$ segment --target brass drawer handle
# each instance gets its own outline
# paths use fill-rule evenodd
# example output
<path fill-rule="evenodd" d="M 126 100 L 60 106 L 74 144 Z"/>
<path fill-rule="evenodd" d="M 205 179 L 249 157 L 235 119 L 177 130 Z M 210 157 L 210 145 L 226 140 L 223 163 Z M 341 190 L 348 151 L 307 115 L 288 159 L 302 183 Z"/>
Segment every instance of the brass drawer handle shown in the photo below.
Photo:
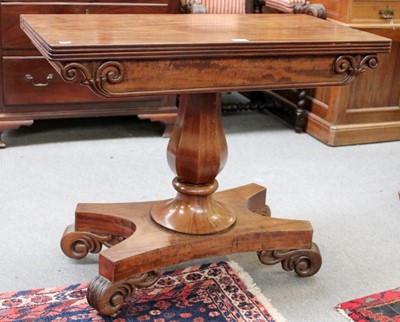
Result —
<path fill-rule="evenodd" d="M 382 10 L 379 11 L 379 14 L 382 19 L 393 19 L 395 13 L 394 10 L 392 10 L 387 7 L 386 9 Z"/>
<path fill-rule="evenodd" d="M 52 74 L 48 74 L 48 76 L 46 78 L 47 82 L 45 83 L 35 83 L 34 81 L 34 77 L 30 74 L 26 74 L 25 77 L 25 81 L 32 84 L 33 86 L 38 87 L 45 87 L 49 85 L 49 84 L 55 80 L 55 76 Z"/>

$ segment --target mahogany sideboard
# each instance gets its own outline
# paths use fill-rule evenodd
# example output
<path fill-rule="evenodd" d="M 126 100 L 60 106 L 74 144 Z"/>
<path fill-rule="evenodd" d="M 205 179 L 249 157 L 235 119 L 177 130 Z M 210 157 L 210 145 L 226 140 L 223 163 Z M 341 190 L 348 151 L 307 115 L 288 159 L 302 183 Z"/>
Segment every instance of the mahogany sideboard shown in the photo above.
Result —
<path fill-rule="evenodd" d="M 36 49 L 20 28 L 19 23 L 19 14 L 99 14 L 112 13 L 116 14 L 129 13 L 166 13 L 172 9 L 168 7 L 168 0 L 91 0 L 60 2 L 45 1 L 18 1 L 2 0 L 0 10 L 1 21 L 0 46 L 0 147 L 7 146 L 1 139 L 2 132 L 9 129 L 16 129 L 23 125 L 31 125 L 36 119 L 45 119 L 126 115 L 157 114 L 157 119 L 165 123 L 167 127 L 166 132 L 170 131 L 175 120 L 176 112 L 176 95 L 156 95 L 144 97 L 114 99 L 110 101 L 102 98 L 76 84 L 66 84 Z"/>
<path fill-rule="evenodd" d="M 383 0 L 322 0 L 318 2 L 324 5 L 329 19 L 348 26 L 392 39 L 392 49 L 390 54 L 382 58 L 380 67 L 371 75 L 360 75 L 350 86 L 337 88 L 330 87 L 307 90 L 305 105 L 307 116 L 306 132 L 325 143 L 332 146 L 400 140 L 400 1 L 396 0 L 389 1 Z M 285 90 L 283 91 L 266 91 L 271 95 L 286 103 L 295 107 L 299 99 L 300 90 Z"/>

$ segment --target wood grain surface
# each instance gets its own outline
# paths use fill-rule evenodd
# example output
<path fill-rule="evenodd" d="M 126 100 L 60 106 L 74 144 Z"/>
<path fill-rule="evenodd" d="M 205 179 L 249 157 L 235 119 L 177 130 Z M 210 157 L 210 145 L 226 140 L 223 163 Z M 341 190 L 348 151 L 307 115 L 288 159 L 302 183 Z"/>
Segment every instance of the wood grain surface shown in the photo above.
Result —
<path fill-rule="evenodd" d="M 386 38 L 355 30 L 327 21 L 304 15 L 287 15 L 284 20 L 278 15 L 123 15 L 69 15 L 21 15 L 22 28 L 43 47 L 47 49 L 49 58 L 67 59 L 69 53 L 80 59 L 86 57 L 90 59 L 106 55 L 113 56 L 118 52 L 129 56 L 148 57 L 163 55 L 193 55 L 202 57 L 208 54 L 213 55 L 224 49 L 224 55 L 243 53 L 253 56 L 271 54 L 290 55 L 301 52 L 318 53 L 335 52 L 369 53 L 388 52 L 391 42 Z"/>

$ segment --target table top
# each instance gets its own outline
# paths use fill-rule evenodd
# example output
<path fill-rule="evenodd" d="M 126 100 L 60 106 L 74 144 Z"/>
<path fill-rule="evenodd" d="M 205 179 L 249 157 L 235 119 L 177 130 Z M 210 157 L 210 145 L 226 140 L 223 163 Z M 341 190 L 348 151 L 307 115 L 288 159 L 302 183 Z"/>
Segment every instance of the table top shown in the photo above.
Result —
<path fill-rule="evenodd" d="M 36 47 L 66 81 L 79 81 L 97 94 L 106 97 L 122 97 L 161 94 L 182 94 L 233 91 L 245 91 L 261 89 L 297 88 L 340 85 L 347 84 L 365 70 L 376 68 L 379 64 L 379 54 L 390 52 L 391 40 L 385 38 L 306 15 L 269 15 L 265 14 L 241 15 L 175 15 L 171 14 L 157 15 L 148 14 L 134 15 L 21 15 L 21 26 Z"/>
<path fill-rule="evenodd" d="M 21 26 L 45 57 L 51 60 L 67 60 L 71 58 L 88 59 L 107 57 L 134 57 L 147 58 L 172 57 L 229 56 L 244 55 L 248 56 L 267 55 L 286 55 L 301 54 L 314 55 L 330 53 L 358 53 L 385 53 L 390 51 L 391 40 L 385 38 L 306 15 L 271 15 L 267 14 L 229 15 L 152 15 L 131 15 L 127 14 L 109 15 L 44 15 L 21 15 Z"/>

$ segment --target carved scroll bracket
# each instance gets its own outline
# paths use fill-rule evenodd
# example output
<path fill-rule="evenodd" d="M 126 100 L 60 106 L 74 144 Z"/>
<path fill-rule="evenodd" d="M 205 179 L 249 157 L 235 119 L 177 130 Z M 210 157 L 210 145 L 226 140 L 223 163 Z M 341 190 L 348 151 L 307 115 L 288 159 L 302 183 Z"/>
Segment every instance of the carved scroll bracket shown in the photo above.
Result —
<path fill-rule="evenodd" d="M 350 83 L 354 78 L 363 73 L 368 69 L 374 69 L 378 67 L 380 63 L 378 57 L 375 53 L 371 55 L 354 55 L 356 56 L 348 55 L 343 55 L 338 57 L 334 63 L 334 71 L 338 74 L 345 74 L 345 77 L 342 83 L 346 84 Z"/>
<path fill-rule="evenodd" d="M 99 253 L 101 250 L 103 245 L 107 247 L 111 247 L 116 244 L 125 240 L 125 236 L 117 236 L 110 234 L 100 234 L 89 232 L 80 231 L 76 231 L 74 224 L 67 227 L 61 240 L 61 247 L 65 255 L 71 258 L 78 259 L 84 258 L 89 253 Z"/>
<path fill-rule="evenodd" d="M 125 76 L 125 69 L 124 65 L 116 61 L 108 61 L 104 62 L 90 62 L 86 64 L 78 63 L 74 62 L 66 64 L 61 67 L 61 76 L 65 81 L 70 82 L 79 81 L 80 76 L 84 79 L 79 82 L 83 85 L 87 86 L 96 94 L 106 97 L 115 97 L 120 95 L 111 92 L 107 90 L 105 85 L 110 84 L 116 84 L 121 82 Z"/>
<path fill-rule="evenodd" d="M 310 249 L 277 250 L 267 250 L 259 251 L 258 254 L 259 259 L 263 264 L 268 265 L 274 265 L 281 262 L 282 268 L 286 271 L 290 271 L 294 270 L 298 276 L 303 277 L 309 277 L 315 275 L 319 270 L 322 264 L 321 255 L 318 246 L 313 242 Z"/>

